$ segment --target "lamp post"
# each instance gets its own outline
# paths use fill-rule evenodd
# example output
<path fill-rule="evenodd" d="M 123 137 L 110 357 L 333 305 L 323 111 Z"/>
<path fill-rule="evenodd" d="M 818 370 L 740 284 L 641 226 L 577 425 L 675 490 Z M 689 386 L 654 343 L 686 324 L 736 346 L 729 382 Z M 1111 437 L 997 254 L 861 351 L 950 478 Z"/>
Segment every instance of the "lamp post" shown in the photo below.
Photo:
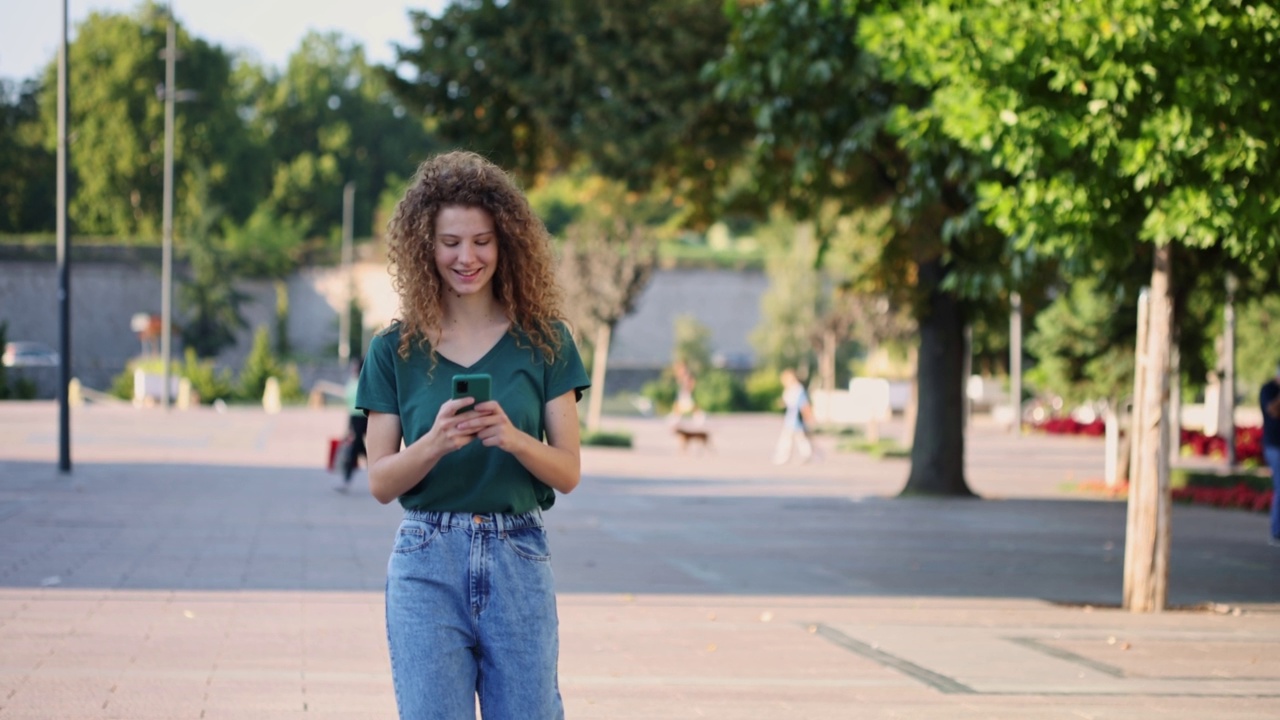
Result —
<path fill-rule="evenodd" d="M 353 296 L 352 259 L 353 251 L 353 221 L 355 182 L 347 182 L 344 187 L 343 196 L 343 216 L 341 258 L 341 276 L 344 287 L 343 298 L 343 306 L 339 315 L 340 324 L 338 349 L 340 362 L 344 367 L 349 363 L 351 356 L 351 307 Z"/>
<path fill-rule="evenodd" d="M 176 61 L 179 55 L 176 46 L 176 24 L 171 1 L 168 8 L 166 49 L 160 53 L 166 64 L 164 85 L 158 91 L 165 104 L 165 125 L 162 218 L 162 257 L 161 348 L 162 370 L 161 405 L 167 410 L 170 406 L 170 364 L 172 352 L 172 276 L 173 254 L 173 182 L 175 103 L 194 99 L 198 94 L 193 91 L 180 91 L 176 89 Z"/>
<path fill-rule="evenodd" d="M 165 132 L 164 148 L 162 218 L 162 284 L 161 321 L 161 348 L 162 370 L 161 405 L 167 411 L 170 406 L 170 377 L 172 309 L 173 179 L 173 139 L 176 62 L 176 33 L 172 3 L 169 4 L 166 47 L 163 55 L 165 62 L 165 82 L 163 91 Z"/>
<path fill-rule="evenodd" d="M 57 104 L 56 219 L 58 275 L 59 279 L 58 304 L 60 346 L 59 361 L 59 452 L 58 469 L 61 474 L 71 473 L 69 404 L 71 348 L 70 343 L 70 274 L 68 198 L 68 177 L 69 157 L 68 134 L 69 111 L 68 0 L 62 0 L 62 26 L 58 57 Z"/>
<path fill-rule="evenodd" d="M 1220 396 L 1225 404 L 1225 412 L 1220 408 L 1223 421 L 1218 424 L 1225 440 L 1227 466 L 1229 470 L 1234 469 L 1237 459 L 1236 435 L 1234 418 L 1235 414 L 1236 387 L 1235 374 L 1235 331 L 1236 321 L 1234 307 L 1235 294 L 1238 288 L 1238 281 L 1233 273 L 1228 272 L 1225 279 L 1226 299 L 1224 310 L 1224 377 Z"/>

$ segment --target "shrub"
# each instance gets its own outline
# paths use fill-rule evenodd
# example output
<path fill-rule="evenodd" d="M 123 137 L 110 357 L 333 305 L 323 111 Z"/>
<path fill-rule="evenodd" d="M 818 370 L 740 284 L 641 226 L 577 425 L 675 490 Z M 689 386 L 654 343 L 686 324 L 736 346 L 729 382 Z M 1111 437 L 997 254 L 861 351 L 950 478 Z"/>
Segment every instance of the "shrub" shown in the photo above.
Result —
<path fill-rule="evenodd" d="M 193 390 L 198 396 L 202 404 L 210 404 L 218 400 L 227 400 L 233 398 L 234 392 L 231 375 L 228 370 L 216 371 L 213 360 L 199 360 L 194 348 L 187 347 L 185 351 L 184 362 L 180 368 L 180 374 L 190 382 Z M 130 376 L 130 387 L 132 384 L 132 376 Z"/>
<path fill-rule="evenodd" d="M 746 406 L 745 394 L 736 378 L 731 372 L 721 369 L 710 369 L 698 378 L 694 391 L 694 398 L 699 408 L 707 412 L 729 412 L 741 409 Z"/>
<path fill-rule="evenodd" d="M 781 398 L 783 390 L 778 372 L 772 369 L 762 368 L 752 373 L 746 380 L 744 384 L 744 393 L 747 410 L 761 412 L 782 410 L 782 402 Z"/>
<path fill-rule="evenodd" d="M 674 378 L 669 372 L 665 372 L 657 379 L 644 384 L 641 389 L 641 394 L 652 402 L 657 413 L 662 414 L 669 412 L 674 403 L 677 393 L 677 386 Z"/>
<path fill-rule="evenodd" d="M 602 431 L 588 431 L 583 434 L 581 442 L 583 446 L 610 447 L 618 447 L 631 448 L 633 444 L 633 439 L 630 433 L 618 431 Z"/>
<path fill-rule="evenodd" d="M 240 373 L 236 395 L 238 399 L 254 402 L 261 400 L 269 377 L 276 377 L 279 382 L 282 402 L 298 402 L 305 398 L 295 363 L 283 365 L 272 351 L 269 333 L 265 326 L 260 326 L 256 332 L 253 346 Z"/>

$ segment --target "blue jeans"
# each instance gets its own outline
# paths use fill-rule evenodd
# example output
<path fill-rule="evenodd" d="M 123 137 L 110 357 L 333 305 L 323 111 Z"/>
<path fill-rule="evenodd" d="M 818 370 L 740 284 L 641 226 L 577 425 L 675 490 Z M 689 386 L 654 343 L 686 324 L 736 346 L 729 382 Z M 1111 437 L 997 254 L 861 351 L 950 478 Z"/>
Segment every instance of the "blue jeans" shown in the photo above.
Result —
<path fill-rule="evenodd" d="M 477 695 L 484 720 L 559 720 L 565 717 L 557 681 L 558 622 L 548 546 L 539 510 L 517 515 L 428 512 L 408 510 L 401 524 L 389 563 L 386 596 L 386 619 L 394 687 L 400 717 L 404 720 L 447 720 L 474 719 Z"/>
<path fill-rule="evenodd" d="M 1273 489 L 1270 517 L 1270 529 L 1272 538 L 1280 539 L 1280 447 L 1264 445 L 1263 450 L 1265 459 L 1271 469 Z"/>

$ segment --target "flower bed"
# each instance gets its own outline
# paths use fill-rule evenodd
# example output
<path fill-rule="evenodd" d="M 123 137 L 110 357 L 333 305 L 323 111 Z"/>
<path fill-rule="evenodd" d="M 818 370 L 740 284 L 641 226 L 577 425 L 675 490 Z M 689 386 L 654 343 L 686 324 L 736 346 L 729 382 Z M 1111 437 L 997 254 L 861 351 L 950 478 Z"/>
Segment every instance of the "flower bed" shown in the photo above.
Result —
<path fill-rule="evenodd" d="M 1183 455 L 1220 458 L 1226 458 L 1226 439 L 1215 436 L 1206 436 L 1203 432 L 1183 429 L 1180 435 Z M 1262 463 L 1261 437 L 1262 433 L 1261 427 L 1236 427 L 1236 462 L 1246 465 L 1257 465 Z"/>
<path fill-rule="evenodd" d="M 1038 423 L 1030 424 L 1033 430 L 1050 434 L 1080 435 L 1094 437 L 1099 437 L 1105 434 L 1105 424 L 1101 418 L 1088 423 L 1083 423 L 1068 416 L 1066 417 L 1053 417 Z"/>

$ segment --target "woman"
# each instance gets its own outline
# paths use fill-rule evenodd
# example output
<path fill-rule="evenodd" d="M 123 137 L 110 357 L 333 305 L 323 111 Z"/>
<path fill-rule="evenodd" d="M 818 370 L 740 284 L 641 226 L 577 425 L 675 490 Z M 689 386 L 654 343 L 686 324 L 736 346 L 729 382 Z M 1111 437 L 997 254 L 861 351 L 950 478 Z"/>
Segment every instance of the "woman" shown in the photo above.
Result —
<path fill-rule="evenodd" d="M 398 499 L 405 510 L 388 567 L 386 616 L 394 685 L 401 718 L 473 718 L 477 695 L 484 719 L 564 717 L 557 683 L 558 623 L 542 512 L 554 504 L 555 492 L 568 493 L 580 482 L 578 401 L 589 382 L 561 316 L 549 237 L 521 192 L 503 171 L 474 153 L 454 152 L 422 163 L 389 224 L 389 252 L 393 283 L 400 297 L 402 317 L 371 342 L 360 380 L 358 405 L 368 413 L 368 473 L 372 494 L 383 504 Z M 451 399 L 452 375 L 486 373 L 492 377 L 492 400 Z"/>

